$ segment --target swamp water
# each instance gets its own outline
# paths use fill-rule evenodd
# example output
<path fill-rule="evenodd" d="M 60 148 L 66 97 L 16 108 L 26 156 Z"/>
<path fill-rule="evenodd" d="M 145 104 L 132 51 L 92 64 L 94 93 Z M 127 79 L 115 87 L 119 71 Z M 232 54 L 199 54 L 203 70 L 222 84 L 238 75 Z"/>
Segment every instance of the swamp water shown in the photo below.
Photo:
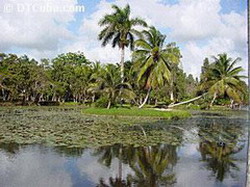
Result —
<path fill-rule="evenodd" d="M 169 121 L 160 120 L 144 121 L 140 119 L 98 118 L 81 114 L 80 109 L 44 108 L 20 108 L 18 109 L 0 109 L 0 187 L 76 187 L 90 187 L 94 186 L 105 187 L 124 187 L 135 186 L 144 187 L 169 186 L 192 187 L 220 186 L 241 187 L 245 186 L 246 176 L 247 148 L 247 121 L 241 114 L 236 112 L 234 117 L 223 116 L 222 114 L 208 113 L 201 114 L 197 113 L 192 118 Z"/>

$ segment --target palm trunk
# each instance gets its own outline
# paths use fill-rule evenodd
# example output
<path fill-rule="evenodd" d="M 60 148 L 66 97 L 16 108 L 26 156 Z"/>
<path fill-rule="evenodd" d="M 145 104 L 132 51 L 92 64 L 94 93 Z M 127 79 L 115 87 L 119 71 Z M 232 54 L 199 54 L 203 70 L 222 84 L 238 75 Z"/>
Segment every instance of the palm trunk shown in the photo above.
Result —
<path fill-rule="evenodd" d="M 170 92 L 170 99 L 173 103 L 174 101 L 174 94 L 172 89 Z"/>
<path fill-rule="evenodd" d="M 173 108 L 173 107 L 181 105 L 190 103 L 200 99 L 206 95 L 206 93 L 202 95 L 194 98 L 187 101 L 182 102 L 175 104 L 171 104 L 167 107 L 169 108 Z"/>
<path fill-rule="evenodd" d="M 121 60 L 120 64 L 121 68 L 121 80 L 123 84 L 124 81 L 124 70 L 125 56 L 125 49 L 123 45 L 121 48 Z"/>
<path fill-rule="evenodd" d="M 111 100 L 109 100 L 108 104 L 107 109 L 110 109 L 111 105 Z"/>
<path fill-rule="evenodd" d="M 146 103 L 148 99 L 150 94 L 151 88 L 149 88 L 146 96 L 143 103 L 138 107 L 141 108 L 146 104 Z"/>
<path fill-rule="evenodd" d="M 210 107 L 212 107 L 217 97 L 217 93 L 215 92 L 212 100 L 210 104 Z"/>
<path fill-rule="evenodd" d="M 92 97 L 92 101 L 94 104 L 95 100 L 95 93 Z"/>
<path fill-rule="evenodd" d="M 172 85 L 174 85 L 173 81 L 174 81 L 172 77 L 170 85 L 170 99 L 173 103 L 175 99 L 174 98 L 174 86 Z"/>
<path fill-rule="evenodd" d="M 6 96 L 4 88 L 2 88 L 2 91 L 3 101 L 6 101 Z"/>
<path fill-rule="evenodd" d="M 230 107 L 232 110 L 234 106 L 233 103 L 234 105 L 234 100 L 232 99 L 230 103 Z"/>

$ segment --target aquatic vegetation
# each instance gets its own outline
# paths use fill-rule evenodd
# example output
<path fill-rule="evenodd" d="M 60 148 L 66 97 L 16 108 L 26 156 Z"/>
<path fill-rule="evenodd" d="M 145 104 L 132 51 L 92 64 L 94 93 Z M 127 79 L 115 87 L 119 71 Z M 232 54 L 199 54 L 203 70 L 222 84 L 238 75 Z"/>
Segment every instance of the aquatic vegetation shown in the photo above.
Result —
<path fill-rule="evenodd" d="M 0 108 L 0 125 L 1 129 L 0 134 L 0 143 L 35 144 L 44 144 L 50 146 L 62 146 L 83 148 L 88 147 L 95 147 L 111 145 L 116 143 L 120 144 L 137 146 L 146 145 L 154 145 L 161 143 L 180 144 L 181 138 L 178 130 L 174 129 L 164 130 L 160 127 L 152 128 L 157 121 L 156 119 L 149 120 L 148 118 L 144 119 L 127 119 L 121 120 L 121 118 L 103 116 L 99 117 L 91 115 L 85 115 L 81 113 L 82 108 L 56 107 L 25 107 L 11 108 Z M 163 120 L 161 123 L 165 123 Z"/>
<path fill-rule="evenodd" d="M 155 118 L 135 116 L 120 116 L 98 115 L 83 114 L 82 111 L 87 111 L 80 107 L 10 107 L 6 108 L 0 108 L 0 144 L 5 143 L 30 144 L 44 144 L 50 146 L 76 148 L 97 147 L 117 144 L 132 145 L 136 147 L 143 146 L 151 146 L 163 143 L 177 146 L 181 144 L 185 137 L 182 132 L 187 132 L 192 128 L 193 120 L 199 120 L 194 123 L 200 124 L 204 131 L 199 131 L 199 135 L 206 139 L 213 140 L 220 137 L 222 141 L 226 141 L 226 138 L 235 138 L 234 134 L 237 134 L 241 127 L 236 125 L 238 122 L 234 120 L 234 122 L 229 120 L 224 123 L 231 124 L 230 127 L 223 128 L 220 124 L 214 126 L 214 128 L 210 128 L 212 121 L 203 117 L 201 122 L 199 118 L 172 120 L 163 120 L 166 118 Z M 204 125 L 208 124 L 206 129 Z M 111 113 L 114 109 L 110 109 Z M 134 112 L 138 114 L 138 110 Z"/>

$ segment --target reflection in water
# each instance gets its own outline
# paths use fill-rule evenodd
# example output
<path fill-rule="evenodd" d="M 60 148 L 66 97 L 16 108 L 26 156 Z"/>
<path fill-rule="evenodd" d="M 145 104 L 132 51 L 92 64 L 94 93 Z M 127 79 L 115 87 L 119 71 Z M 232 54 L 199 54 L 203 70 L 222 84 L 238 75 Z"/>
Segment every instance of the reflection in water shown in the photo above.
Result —
<path fill-rule="evenodd" d="M 232 178 L 238 177 L 231 171 L 237 171 L 240 169 L 237 165 L 238 160 L 235 155 L 243 149 L 245 145 L 239 140 L 244 134 L 244 128 L 242 128 L 242 125 L 236 123 L 230 124 L 228 120 L 226 124 L 225 121 L 211 120 L 210 123 L 205 124 L 199 128 L 199 134 L 201 141 L 199 145 L 199 150 L 201 154 L 202 161 L 206 163 L 206 168 L 212 171 L 214 176 L 216 176 L 216 179 L 222 182 L 224 180 L 225 176 L 230 174 Z"/>
<path fill-rule="evenodd" d="M 55 151 L 60 154 L 66 157 L 81 157 L 83 155 L 84 151 L 84 149 L 76 148 L 59 147 L 57 147 L 53 149 L 55 150 Z"/>
<path fill-rule="evenodd" d="M 49 148 L 41 146 L 20 146 L 16 144 L 5 144 L 0 145 L 0 186 L 3 187 L 15 186 L 22 187 L 30 186 L 67 187 L 71 186 L 78 187 L 82 186 L 86 187 L 90 186 L 107 187 L 128 187 L 132 186 L 145 187 L 172 186 L 244 186 L 246 166 L 246 146 L 244 145 L 246 140 L 246 121 L 235 119 L 204 119 L 203 117 L 202 121 L 196 120 L 187 120 L 186 130 L 191 132 L 193 129 L 197 129 L 198 140 L 195 144 L 184 141 L 181 146 L 168 145 L 166 144 L 155 146 L 144 146 L 140 147 L 117 145 L 92 149 L 77 149 L 73 148 L 69 149 L 64 147 Z M 189 145 L 195 145 L 191 147 Z"/>
<path fill-rule="evenodd" d="M 11 144 L 0 144 L 0 150 L 3 149 L 1 150 L 5 150 L 5 152 L 11 154 L 9 155 L 14 155 L 18 153 L 19 149 L 20 146 L 18 144 L 14 143 L 9 143 Z"/>
<path fill-rule="evenodd" d="M 99 163 L 103 164 L 108 167 L 110 167 L 113 159 L 116 158 L 119 160 L 116 177 L 115 178 L 111 177 L 109 179 L 109 184 L 106 184 L 104 179 L 102 177 L 100 180 L 98 185 L 96 186 L 101 187 L 105 187 L 109 186 L 114 187 L 124 187 L 131 186 L 131 182 L 128 178 L 125 180 L 123 179 L 122 170 L 123 163 L 127 163 L 126 164 L 132 160 L 133 160 L 134 154 L 134 149 L 128 149 L 124 147 L 121 145 L 116 145 L 112 146 L 104 147 L 99 148 L 95 151 L 93 155 L 101 157 L 98 159 Z"/>
<path fill-rule="evenodd" d="M 229 173 L 232 169 L 236 170 L 240 169 L 236 165 L 237 159 L 233 158 L 233 155 L 239 152 L 243 149 L 244 146 L 237 148 L 235 144 L 233 145 L 221 145 L 215 142 L 201 142 L 200 145 L 199 149 L 201 153 L 202 157 L 202 161 L 208 162 L 207 163 L 207 169 L 212 170 L 214 174 L 219 181 L 223 181 L 225 174 Z"/>
<path fill-rule="evenodd" d="M 177 162 L 176 146 L 166 145 L 142 147 L 136 148 L 132 147 L 124 147 L 121 145 L 114 145 L 116 146 L 99 148 L 94 154 L 95 156 L 99 156 L 99 162 L 109 167 L 112 163 L 112 159 L 117 158 L 119 159 L 118 169 L 117 173 L 119 174 L 114 178 L 110 177 L 109 180 L 109 184 L 105 183 L 103 178 L 100 179 L 99 187 L 113 186 L 120 187 L 125 187 L 133 185 L 140 186 L 150 186 L 155 187 L 160 185 L 160 184 L 165 186 L 173 184 L 176 180 L 175 176 L 173 172 L 173 168 Z M 124 177 L 122 175 L 122 164 L 128 164 L 132 170 L 134 174 L 133 175 L 129 174 L 128 176 Z"/>
<path fill-rule="evenodd" d="M 167 186 L 172 184 L 176 182 L 175 174 L 173 172 L 173 168 L 177 162 L 177 159 L 176 146 L 163 145 L 162 146 L 148 147 L 142 147 L 137 149 L 137 154 L 136 152 L 137 159 L 132 163 L 131 167 L 135 173 L 135 175 L 130 177 L 133 182 L 137 186 L 150 186 L 155 187 L 160 185 Z"/>

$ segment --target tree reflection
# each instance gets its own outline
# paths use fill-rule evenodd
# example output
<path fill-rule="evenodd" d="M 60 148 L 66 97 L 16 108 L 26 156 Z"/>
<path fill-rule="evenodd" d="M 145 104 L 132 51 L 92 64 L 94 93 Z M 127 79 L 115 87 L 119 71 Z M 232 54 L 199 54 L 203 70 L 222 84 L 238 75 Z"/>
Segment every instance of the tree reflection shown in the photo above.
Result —
<path fill-rule="evenodd" d="M 108 187 L 106 186 L 114 187 L 118 187 L 139 186 L 143 187 L 146 186 L 155 187 L 161 185 L 167 186 L 175 183 L 176 179 L 175 175 L 173 172 L 173 168 L 177 162 L 176 146 L 165 145 L 157 146 L 151 146 L 135 148 L 132 146 L 124 147 L 120 145 L 116 145 L 112 147 L 106 147 L 100 148 L 94 153 L 100 157 L 99 162 L 109 167 L 112 163 L 112 159 L 116 158 L 119 160 L 118 169 L 118 174 L 116 178 L 110 177 L 108 182 L 109 184 L 105 183 L 104 179 L 100 179 L 98 187 Z M 129 165 L 132 173 L 124 177 L 122 175 L 122 164 L 126 164 Z"/>
<path fill-rule="evenodd" d="M 172 184 L 176 182 L 176 178 L 174 173 L 173 172 L 173 167 L 176 165 L 177 161 L 177 157 L 176 148 L 175 146 L 167 145 L 161 145 L 163 146 L 158 146 L 150 147 L 152 146 L 138 148 L 137 151 L 136 155 L 137 159 L 136 161 L 131 167 L 135 173 L 135 175 L 130 177 L 133 183 L 137 186 L 142 186 L 140 187 L 146 186 L 155 187 L 161 185 L 167 186 Z"/>
<path fill-rule="evenodd" d="M 201 154 L 202 160 L 204 162 L 206 162 L 206 169 L 211 170 L 216 177 L 216 179 L 222 182 L 226 176 L 230 174 L 234 178 L 233 171 L 240 170 L 236 164 L 237 160 L 234 155 L 239 152 L 245 147 L 241 144 L 239 139 L 243 134 L 243 130 L 242 126 L 229 124 L 230 123 L 223 123 L 213 120 L 209 125 L 205 125 L 200 128 L 199 134 L 201 141 L 199 145 L 199 150 Z"/>
<path fill-rule="evenodd" d="M 18 153 L 20 149 L 20 145 L 15 143 L 11 143 L 7 144 L 1 143 L 0 146 L 0 150 L 3 150 L 7 153 L 14 155 Z"/>
<path fill-rule="evenodd" d="M 124 187 L 131 186 L 131 184 L 129 180 L 127 179 L 125 180 L 122 174 L 123 174 L 122 169 L 123 171 L 123 164 L 127 164 L 131 161 L 132 161 L 135 154 L 134 153 L 134 149 L 132 149 L 129 147 L 125 147 L 121 145 L 117 144 L 116 145 L 105 147 L 101 147 L 97 149 L 94 153 L 95 156 L 99 156 L 99 160 L 98 161 L 102 164 L 108 167 L 110 167 L 114 158 L 118 159 L 118 168 L 117 175 L 115 178 L 111 177 L 109 179 L 109 185 L 105 184 L 105 183 L 104 179 L 100 179 L 100 183 L 96 186 L 101 187 L 111 186 L 114 187 Z"/>
<path fill-rule="evenodd" d="M 62 146 L 60 147 L 56 147 L 54 148 L 55 152 L 59 153 L 60 155 L 64 155 L 66 157 L 81 157 L 83 154 L 85 149 L 83 148 L 71 148 Z"/>

